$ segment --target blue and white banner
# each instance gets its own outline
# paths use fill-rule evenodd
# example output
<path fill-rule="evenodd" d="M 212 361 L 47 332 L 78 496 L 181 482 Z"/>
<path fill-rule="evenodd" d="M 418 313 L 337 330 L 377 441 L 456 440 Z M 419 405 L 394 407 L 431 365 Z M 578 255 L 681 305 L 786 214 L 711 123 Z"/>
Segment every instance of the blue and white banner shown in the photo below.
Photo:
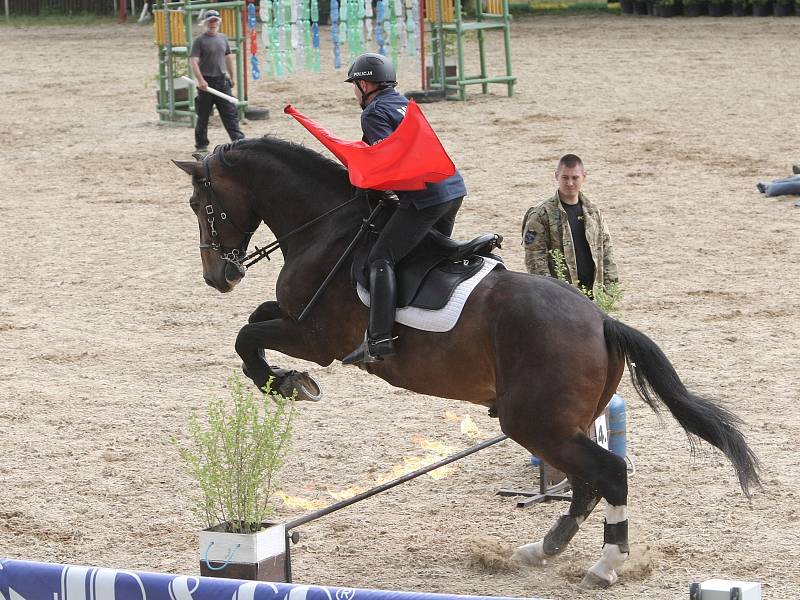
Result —
<path fill-rule="evenodd" d="M 267 583 L 218 578 L 187 576 L 81 566 L 63 565 L 6 559 L 0 559 L 0 600 L 446 600 L 450 599 L 491 600 L 511 600 L 495 597 L 460 596 L 452 595 L 372 590 L 276 583 Z"/>

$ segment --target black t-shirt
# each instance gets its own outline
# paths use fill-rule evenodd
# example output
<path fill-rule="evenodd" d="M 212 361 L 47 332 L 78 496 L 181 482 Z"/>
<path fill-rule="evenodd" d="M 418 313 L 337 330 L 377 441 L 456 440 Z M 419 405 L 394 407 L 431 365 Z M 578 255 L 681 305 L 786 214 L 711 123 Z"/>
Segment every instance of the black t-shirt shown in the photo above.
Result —
<path fill-rule="evenodd" d="M 231 53 L 227 37 L 223 34 L 219 33 L 212 35 L 205 33 L 194 39 L 190 52 L 190 57 L 195 57 L 199 58 L 199 67 L 201 74 L 205 77 L 222 77 L 226 75 L 227 71 L 225 56 Z"/>
<path fill-rule="evenodd" d="M 562 201 L 561 205 L 567 213 L 571 232 L 576 259 L 579 284 L 591 292 L 594 282 L 595 268 L 590 248 L 586 238 L 583 216 L 583 209 L 580 202 L 573 205 L 567 204 Z"/>

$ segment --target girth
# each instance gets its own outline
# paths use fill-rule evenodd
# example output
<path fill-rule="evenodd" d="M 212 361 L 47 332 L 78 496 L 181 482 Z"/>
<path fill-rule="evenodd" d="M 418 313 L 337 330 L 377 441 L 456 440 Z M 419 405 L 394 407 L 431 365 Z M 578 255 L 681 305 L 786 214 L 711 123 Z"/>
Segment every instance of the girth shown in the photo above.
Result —
<path fill-rule="evenodd" d="M 437 310 L 444 307 L 459 284 L 476 274 L 482 267 L 484 263 L 482 256 L 487 256 L 503 262 L 498 256 L 491 254 L 493 248 L 499 248 L 503 238 L 498 234 L 485 234 L 467 242 L 458 242 L 432 229 L 419 245 L 397 265 L 395 271 L 397 279 L 397 309 L 409 306 L 430 310 Z M 377 232 L 371 232 L 356 250 L 353 259 L 352 280 L 361 284 L 364 288 L 368 289 L 367 267 L 365 263 L 370 250 L 377 237 Z"/>

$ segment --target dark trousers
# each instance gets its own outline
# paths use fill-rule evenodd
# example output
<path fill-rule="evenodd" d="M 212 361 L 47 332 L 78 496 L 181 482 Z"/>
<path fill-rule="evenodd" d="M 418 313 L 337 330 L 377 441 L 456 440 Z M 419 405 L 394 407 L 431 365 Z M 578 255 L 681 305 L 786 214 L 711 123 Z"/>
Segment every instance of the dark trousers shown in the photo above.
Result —
<path fill-rule="evenodd" d="M 369 255 L 367 263 L 371 264 L 377 260 L 387 260 L 393 268 L 420 243 L 431 229 L 435 229 L 441 233 L 449 237 L 453 230 L 456 216 L 464 197 L 418 210 L 412 206 L 405 208 L 397 208 L 384 227 Z"/>
<path fill-rule="evenodd" d="M 231 140 L 234 141 L 245 137 L 239 126 L 237 107 L 231 103 L 208 92 L 198 90 L 198 94 L 195 100 L 195 105 L 197 116 L 197 122 L 195 130 L 195 143 L 197 148 L 207 148 L 209 144 L 208 135 L 208 123 L 212 108 L 216 106 L 223 124 Z M 232 87 L 226 77 L 205 77 L 209 87 L 232 96 Z"/>

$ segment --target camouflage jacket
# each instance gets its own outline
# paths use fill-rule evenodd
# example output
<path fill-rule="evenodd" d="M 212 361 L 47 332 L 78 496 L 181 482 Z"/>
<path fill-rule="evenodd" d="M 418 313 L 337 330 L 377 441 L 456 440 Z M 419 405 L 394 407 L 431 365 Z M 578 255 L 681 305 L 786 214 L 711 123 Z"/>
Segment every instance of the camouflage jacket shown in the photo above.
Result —
<path fill-rule="evenodd" d="M 522 236 L 525 249 L 525 262 L 528 273 L 556 277 L 555 266 L 550 250 L 559 250 L 565 258 L 568 279 L 570 283 L 578 281 L 577 266 L 571 231 L 566 212 L 562 206 L 557 192 L 554 196 L 530 208 L 523 219 Z M 583 216 L 586 236 L 595 267 L 594 289 L 602 285 L 605 289 L 610 283 L 618 281 L 617 267 L 614 261 L 609 232 L 598 208 L 581 192 L 578 199 L 583 208 Z"/>

